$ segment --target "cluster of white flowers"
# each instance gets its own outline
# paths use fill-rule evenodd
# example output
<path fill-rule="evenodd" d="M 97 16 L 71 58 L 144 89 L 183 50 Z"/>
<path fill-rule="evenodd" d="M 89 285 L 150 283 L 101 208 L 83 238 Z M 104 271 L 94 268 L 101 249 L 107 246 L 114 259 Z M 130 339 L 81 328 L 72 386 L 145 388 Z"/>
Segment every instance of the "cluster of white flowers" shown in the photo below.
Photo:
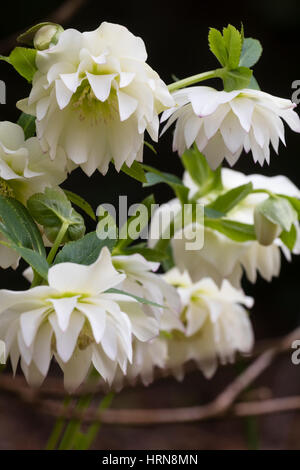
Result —
<path fill-rule="evenodd" d="M 244 270 L 248 278 L 253 284 L 257 280 L 257 270 L 263 278 L 269 281 L 275 276 L 279 276 L 281 261 L 280 251 L 282 250 L 287 259 L 291 260 L 291 253 L 278 237 L 268 246 L 261 245 L 257 240 L 251 240 L 244 242 L 239 242 L 231 239 L 219 232 L 208 227 L 204 226 L 204 245 L 200 250 L 186 250 L 186 242 L 191 239 L 196 227 L 192 223 L 189 227 L 185 227 L 184 236 L 174 236 L 172 243 L 176 265 L 182 270 L 188 270 L 193 280 L 196 281 L 208 276 L 212 278 L 220 286 L 224 278 L 228 280 L 235 286 L 239 287 Z M 263 189 L 276 192 L 293 197 L 300 198 L 300 191 L 286 176 L 267 177 L 259 174 L 247 175 L 230 169 L 222 168 L 222 175 L 223 189 L 210 192 L 207 196 L 199 198 L 198 203 L 206 203 L 214 201 L 219 195 L 238 186 L 251 182 L 254 189 Z M 239 222 L 250 224 L 254 224 L 254 212 L 257 205 L 268 198 L 268 193 L 255 193 L 249 195 L 240 203 L 227 213 L 226 218 Z M 182 208 L 178 199 L 173 199 L 168 203 L 164 204 L 156 211 L 152 220 L 149 243 L 150 247 L 154 246 L 157 240 L 151 234 L 164 233 L 165 228 L 164 224 L 176 216 Z M 193 196 L 199 189 L 192 180 L 189 174 L 185 172 L 183 181 L 190 189 Z M 297 222 L 297 239 L 293 249 L 294 254 L 300 254 L 300 236 Z M 200 225 L 199 230 L 203 229 Z"/>
<path fill-rule="evenodd" d="M 254 336 L 247 309 L 252 307 L 253 299 L 245 295 L 240 286 L 243 273 L 254 283 L 258 272 L 267 281 L 280 274 L 281 250 L 289 260 L 292 253 L 300 254 L 300 231 L 297 216 L 292 220 L 295 242 L 290 251 L 280 238 L 282 227 L 260 213 L 257 208 L 274 193 L 283 197 L 300 199 L 300 190 L 285 176 L 246 175 L 224 167 L 221 172 L 222 185 L 215 185 L 201 196 L 192 174 L 185 172 L 183 182 L 189 191 L 189 201 L 207 205 L 234 188 L 251 183 L 254 190 L 219 217 L 228 224 L 228 220 L 254 227 L 253 237 L 246 241 L 237 241 L 210 227 L 196 224 L 196 230 L 204 231 L 204 247 L 195 251 L 186 249 L 186 243 L 195 232 L 195 222 L 188 224 L 178 237 L 176 231 L 171 241 L 173 268 L 164 274 L 159 273 L 160 263 L 150 261 L 140 254 L 133 254 L 135 244 L 123 252 L 118 243 L 112 253 L 104 246 L 96 261 L 88 265 L 53 260 L 57 251 L 67 238 L 63 230 L 69 223 L 66 217 L 56 217 L 62 223 L 47 260 L 51 265 L 49 269 L 45 259 L 40 262 L 47 272 L 40 281 L 40 270 L 35 269 L 34 286 L 25 291 L 0 290 L 0 363 L 9 357 L 15 374 L 19 363 L 29 384 L 39 386 L 46 377 L 53 357 L 64 373 L 65 388 L 72 391 L 83 383 L 93 367 L 107 386 L 119 389 L 126 383 L 134 384 L 140 379 L 146 386 L 154 379 L 156 370 L 182 379 L 187 361 L 194 361 L 208 379 L 213 375 L 219 363 L 233 362 L 236 353 L 249 354 L 253 345 Z M 104 22 L 94 31 L 82 33 L 74 29 L 64 30 L 57 25 L 44 25 L 33 39 L 36 68 L 29 97 L 18 102 L 18 108 L 35 118 L 37 136 L 25 140 L 23 129 L 17 124 L 0 121 L 0 195 L 16 199 L 25 206 L 32 195 L 60 185 L 72 170 L 79 167 L 90 177 L 97 169 L 105 175 L 111 162 L 118 171 L 143 159 L 144 135 L 146 131 L 155 142 L 159 133 L 159 113 L 165 125 L 163 133 L 175 122 L 173 149 L 181 156 L 194 144 L 203 155 L 207 173 L 217 169 L 224 159 L 233 166 L 244 151 L 252 151 L 254 162 L 270 162 L 270 145 L 277 153 L 280 140 L 285 144 L 283 120 L 296 132 L 300 132 L 300 120 L 291 101 L 272 96 L 259 90 L 245 88 L 231 91 L 220 91 L 204 86 L 189 87 L 169 93 L 181 84 L 168 87 L 148 64 L 144 41 L 120 25 Z M 159 254 L 159 250 L 151 251 L 170 223 L 182 209 L 182 201 L 174 199 L 158 208 L 152 220 L 148 247 L 140 245 L 141 253 Z M 0 267 L 17 267 L 19 255 L 6 245 L 5 230 L 0 231 Z M 60 208 L 54 204 L 41 211 L 53 210 L 52 224 Z M 32 281 L 34 271 L 31 266 L 25 275 Z M 32 217 L 45 229 L 34 212 Z M 87 206 L 77 197 L 82 210 Z M 174 188 L 171 177 L 159 179 L 169 181 Z"/>

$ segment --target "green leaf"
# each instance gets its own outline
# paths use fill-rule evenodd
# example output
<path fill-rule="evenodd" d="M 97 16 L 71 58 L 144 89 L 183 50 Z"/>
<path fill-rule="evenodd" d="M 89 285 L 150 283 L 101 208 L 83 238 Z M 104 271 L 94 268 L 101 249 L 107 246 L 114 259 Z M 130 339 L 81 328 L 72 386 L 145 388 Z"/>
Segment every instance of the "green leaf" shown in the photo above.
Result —
<path fill-rule="evenodd" d="M 150 149 L 156 156 L 157 154 L 157 152 L 153 145 L 146 141 L 144 141 L 144 145 Z"/>
<path fill-rule="evenodd" d="M 112 293 L 119 294 L 123 295 L 128 296 L 136 300 L 140 303 L 157 307 L 161 308 L 165 308 L 165 306 L 164 306 L 148 300 L 144 298 L 137 296 L 125 291 L 119 289 L 113 288 L 111 288 L 104 292 L 108 293 Z"/>
<path fill-rule="evenodd" d="M 144 172 L 142 164 L 136 161 L 135 160 L 129 168 L 125 163 L 124 163 L 121 168 L 121 169 L 124 173 L 140 182 L 145 183 L 146 183 L 146 179 L 145 172 Z"/>
<path fill-rule="evenodd" d="M 29 211 L 36 221 L 44 227 L 47 238 L 51 241 L 54 242 L 63 223 L 67 223 L 69 226 L 64 238 L 62 242 L 65 242 L 79 239 L 84 235 L 85 231 L 84 221 L 81 215 L 76 212 L 65 194 L 60 188 L 46 188 L 44 193 L 37 193 L 30 197 L 27 204 Z"/>
<path fill-rule="evenodd" d="M 290 251 L 292 251 L 295 245 L 297 238 L 297 231 L 294 224 L 291 227 L 290 231 L 282 231 L 282 232 L 279 238 L 280 238 Z"/>
<path fill-rule="evenodd" d="M 276 195 L 278 196 L 287 200 L 288 200 L 293 207 L 296 212 L 297 212 L 298 218 L 299 220 L 300 218 L 300 200 L 294 197 L 288 196 L 281 194 Z"/>
<path fill-rule="evenodd" d="M 172 174 L 168 173 L 162 172 L 150 166 L 143 164 L 143 168 L 149 172 L 146 175 L 147 182 L 142 186 L 149 187 L 161 183 L 165 183 L 169 185 L 173 190 L 177 198 L 184 204 L 188 202 L 188 196 L 189 190 L 178 177 Z"/>
<path fill-rule="evenodd" d="M 96 221 L 96 217 L 94 212 L 91 206 L 85 199 L 78 195 L 68 190 L 64 190 L 64 192 L 71 203 L 72 203 L 77 206 L 93 219 L 95 221 Z"/>
<path fill-rule="evenodd" d="M 216 211 L 226 214 L 231 211 L 231 210 L 251 193 L 253 189 L 252 182 L 242 185 L 232 189 L 221 195 L 210 204 L 207 207 Z"/>
<path fill-rule="evenodd" d="M 256 239 L 254 227 L 253 225 L 245 224 L 231 220 L 223 219 L 210 219 L 206 218 L 205 221 L 205 226 L 224 234 L 227 237 L 235 241 L 240 242 L 244 242 L 250 240 L 254 240 Z"/>
<path fill-rule="evenodd" d="M 164 251 L 159 250 L 150 248 L 144 243 L 140 243 L 142 244 L 137 244 L 130 247 L 125 248 L 121 253 L 125 255 L 140 254 L 149 261 L 157 262 L 161 262 L 167 258 L 168 254 Z"/>
<path fill-rule="evenodd" d="M 252 75 L 253 71 L 246 67 L 238 67 L 234 69 L 230 70 L 224 69 L 220 75 L 223 81 L 224 85 L 224 90 L 228 92 L 240 89 L 247 88 L 251 80 Z"/>
<path fill-rule="evenodd" d="M 55 259 L 54 264 L 65 262 L 71 262 L 84 265 L 89 265 L 93 263 L 98 259 L 100 252 L 104 246 L 108 247 L 110 251 L 113 249 L 115 242 L 116 241 L 108 238 L 104 240 L 100 240 L 97 236 L 96 232 L 91 232 L 82 238 L 78 240 L 67 243 L 60 251 L 57 255 Z"/>
<path fill-rule="evenodd" d="M 1 220 L 0 225 L 0 231 L 5 237 L 7 239 L 0 243 L 11 248 L 17 252 L 39 275 L 46 279 L 49 266 L 46 260 L 46 253 L 41 235 L 36 225 L 26 208 L 18 201 L 12 198 L 0 196 L 0 216 Z"/>
<path fill-rule="evenodd" d="M 48 277 L 49 264 L 48 264 L 46 259 L 39 254 L 39 253 L 28 248 L 12 244 L 11 243 L 11 248 L 18 252 L 19 254 L 33 269 L 35 271 L 44 279 L 47 281 Z"/>
<path fill-rule="evenodd" d="M 298 219 L 297 213 L 292 204 L 285 198 L 277 196 L 271 196 L 257 206 L 257 210 L 263 215 L 270 221 L 275 224 L 279 225 L 283 230 L 289 232 L 293 223 Z"/>
<path fill-rule="evenodd" d="M 255 75 L 252 75 L 248 86 L 249 89 L 261 90 L 261 89 L 255 77 L 253 76 Z"/>
<path fill-rule="evenodd" d="M 31 82 L 35 73 L 37 69 L 35 62 L 36 56 L 36 50 L 22 47 L 16 47 L 11 53 L 9 57 L 0 56 L 0 60 L 4 60 L 13 66 L 17 72 L 29 82 Z"/>
<path fill-rule="evenodd" d="M 211 170 L 204 155 L 199 151 L 195 144 L 192 148 L 186 150 L 182 156 L 182 161 L 185 168 L 187 170 L 195 184 L 199 187 L 199 190 L 196 197 L 198 198 L 205 195 L 213 190 L 222 189 L 221 173 L 220 168 L 215 171 Z"/>
<path fill-rule="evenodd" d="M 121 250 L 139 237 L 140 234 L 146 226 L 148 222 L 151 217 L 151 207 L 155 204 L 155 200 L 153 194 L 151 194 L 142 201 L 139 207 L 138 206 L 136 212 L 139 215 L 134 215 L 128 219 L 126 223 L 121 227 L 119 235 L 119 240 L 116 246 L 116 250 Z M 135 230 L 136 232 L 135 237 L 132 237 L 130 233 L 130 226 L 137 218 L 139 223 L 140 222 L 138 231 L 135 224 Z M 143 217 L 143 212 L 141 211 L 146 211 L 145 217 Z"/>
<path fill-rule="evenodd" d="M 0 195 L 0 205 L 1 231 L 5 230 L 5 235 L 16 245 L 32 249 L 45 257 L 46 254 L 42 238 L 40 232 L 26 208 L 21 203 L 15 199 Z"/>
<path fill-rule="evenodd" d="M 228 62 L 227 60 L 226 66 L 231 69 L 235 69 L 238 67 L 240 59 L 242 48 L 242 39 L 241 34 L 236 28 L 229 24 L 227 28 L 223 28 L 223 33 L 224 43 L 227 50 L 228 58 Z"/>
<path fill-rule="evenodd" d="M 35 136 L 36 132 L 36 123 L 35 125 L 36 117 L 32 116 L 22 112 L 17 122 L 23 129 L 25 137 L 25 139 Z"/>
<path fill-rule="evenodd" d="M 257 63 L 262 53 L 262 48 L 261 44 L 257 39 L 249 38 L 245 38 L 243 44 L 242 51 L 239 64 L 240 66 L 251 67 Z"/>
<path fill-rule="evenodd" d="M 214 28 L 210 28 L 208 37 L 209 47 L 211 51 L 216 57 L 220 63 L 223 67 L 226 66 L 228 60 L 228 56 L 223 36 L 222 36 L 221 32 Z"/>

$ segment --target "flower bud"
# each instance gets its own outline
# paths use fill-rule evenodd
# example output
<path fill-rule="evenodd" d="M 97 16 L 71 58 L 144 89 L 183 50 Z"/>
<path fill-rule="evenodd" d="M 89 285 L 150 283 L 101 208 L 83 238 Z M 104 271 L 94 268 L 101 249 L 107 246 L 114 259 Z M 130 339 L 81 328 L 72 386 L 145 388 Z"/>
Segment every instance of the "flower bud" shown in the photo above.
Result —
<path fill-rule="evenodd" d="M 263 215 L 260 210 L 259 206 L 257 206 L 254 211 L 254 221 L 256 237 L 258 242 L 262 245 L 267 246 L 272 244 L 274 240 L 278 237 L 282 230 L 279 225 L 272 222 Z"/>
<path fill-rule="evenodd" d="M 63 28 L 60 25 L 56 24 L 49 24 L 51 25 L 46 25 L 41 27 L 36 33 L 33 40 L 34 46 L 36 49 L 40 50 L 44 50 L 49 48 L 50 44 L 56 44 L 58 40 L 59 35 L 63 32 Z"/>

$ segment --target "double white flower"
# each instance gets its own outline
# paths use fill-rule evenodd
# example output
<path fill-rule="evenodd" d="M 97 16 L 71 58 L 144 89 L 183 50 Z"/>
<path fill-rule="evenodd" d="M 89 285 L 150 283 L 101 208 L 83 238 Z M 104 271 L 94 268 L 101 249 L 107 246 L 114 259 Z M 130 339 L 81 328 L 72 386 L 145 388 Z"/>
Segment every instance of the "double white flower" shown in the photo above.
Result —
<path fill-rule="evenodd" d="M 121 25 L 104 22 L 95 31 L 82 33 L 71 28 L 61 33 L 57 44 L 46 50 L 37 52 L 36 63 L 38 70 L 34 76 L 32 90 L 28 98 L 18 103 L 19 108 L 36 116 L 37 135 L 45 149 L 49 149 L 52 159 L 62 146 L 73 166 L 80 165 L 87 175 L 91 175 L 96 169 L 105 174 L 112 159 L 118 171 L 124 162 L 129 166 L 136 160 L 141 161 L 143 154 L 144 133 L 146 129 L 153 139 L 157 141 L 159 123 L 158 114 L 169 107 L 174 105 L 174 101 L 164 83 L 153 69 L 146 63 L 147 55 L 144 43 L 141 38 L 136 37 Z"/>
<path fill-rule="evenodd" d="M 220 288 L 209 278 L 205 278 L 198 282 L 193 284 L 187 272 L 181 274 L 176 267 L 164 276 L 166 280 L 177 287 L 183 306 L 181 318 L 185 327 L 185 333 L 178 331 L 173 331 L 170 339 L 166 339 L 168 346 L 168 359 L 165 367 L 171 370 L 180 381 L 184 376 L 184 364 L 190 360 L 195 361 L 206 377 L 210 379 L 215 372 L 219 361 L 223 364 L 233 361 L 236 353 L 250 353 L 254 340 L 252 327 L 248 313 L 244 307 L 251 308 L 253 304 L 253 299 L 245 296 L 243 292 L 232 287 L 228 281 L 224 280 Z"/>
<path fill-rule="evenodd" d="M 195 231 L 194 225 L 186 226 L 183 235 L 175 236 L 172 241 L 173 252 L 176 264 L 182 271 L 187 269 L 193 280 L 197 281 L 202 278 L 209 276 L 220 286 L 225 277 L 235 286 L 239 287 L 244 270 L 249 280 L 254 283 L 257 279 L 257 270 L 263 278 L 269 281 L 280 273 L 281 258 L 280 249 L 289 260 L 292 256 L 287 247 L 278 238 L 268 246 L 263 246 L 256 241 L 236 242 L 217 231 L 204 226 L 204 246 L 199 250 L 186 250 L 186 243 Z M 222 193 L 241 185 L 252 182 L 254 189 L 263 189 L 293 197 L 300 198 L 300 190 L 285 176 L 268 177 L 261 175 L 247 175 L 230 169 L 222 168 L 223 191 L 212 192 L 197 201 L 206 204 L 213 201 Z M 255 207 L 269 196 L 264 193 L 255 193 L 248 196 L 227 214 L 228 219 L 247 224 L 253 224 Z M 159 208 L 152 219 L 150 236 L 152 234 L 164 233 L 166 228 L 164 224 L 174 217 L 181 209 L 181 204 L 177 198 Z M 187 172 L 184 177 L 184 184 L 189 187 L 191 196 L 199 190 Z M 297 255 L 300 251 L 300 239 L 298 225 L 297 230 L 297 238 L 293 251 Z M 149 245 L 154 246 L 157 240 L 149 239 Z M 203 230 L 202 225 L 198 230 Z"/>
<path fill-rule="evenodd" d="M 293 109 L 296 105 L 289 100 L 276 97 L 261 91 L 250 89 L 235 90 L 230 92 L 220 91 L 204 86 L 198 86 L 180 90 L 172 93 L 176 102 L 176 106 L 164 112 L 161 121 L 169 120 L 164 128 L 164 132 L 176 121 L 173 143 L 173 149 L 181 155 L 195 142 L 198 148 L 205 156 L 211 168 L 216 169 L 225 158 L 232 167 L 236 162 L 243 151 L 252 152 L 254 161 L 263 165 L 264 161 L 270 162 L 270 142 L 277 153 L 280 139 L 285 144 L 283 118 L 293 131 L 300 132 L 300 118 Z"/>
<path fill-rule="evenodd" d="M 22 369 L 29 383 L 33 385 L 39 385 L 47 374 L 53 353 L 64 373 L 65 387 L 70 390 L 79 386 L 84 380 L 92 364 L 104 380 L 111 384 L 114 377 L 117 366 L 126 374 L 127 363 L 132 361 L 132 341 L 134 337 L 140 341 L 147 341 L 156 336 L 159 330 L 159 324 L 155 317 L 146 314 L 139 303 L 129 296 L 116 293 L 106 293 L 107 289 L 119 286 L 124 280 L 126 275 L 118 273 L 112 264 L 111 256 L 107 248 L 103 248 L 96 262 L 90 266 L 78 265 L 74 263 L 61 263 L 50 268 L 48 278 L 49 286 L 41 286 L 19 292 L 4 290 L 0 291 L 0 338 L 6 342 L 7 352 L 15 372 L 20 356 Z"/>

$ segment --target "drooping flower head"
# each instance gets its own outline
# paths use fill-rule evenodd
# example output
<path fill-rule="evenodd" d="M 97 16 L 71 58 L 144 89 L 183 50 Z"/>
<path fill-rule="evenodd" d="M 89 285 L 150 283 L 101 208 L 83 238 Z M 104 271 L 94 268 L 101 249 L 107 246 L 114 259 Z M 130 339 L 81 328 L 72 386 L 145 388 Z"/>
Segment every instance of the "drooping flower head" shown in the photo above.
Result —
<path fill-rule="evenodd" d="M 95 31 L 82 33 L 73 29 L 66 30 L 60 34 L 57 44 L 50 46 L 47 50 L 37 52 L 36 63 L 38 70 L 34 76 L 32 90 L 28 99 L 22 100 L 18 105 L 21 109 L 36 116 L 37 134 L 44 148 L 49 149 L 52 158 L 56 157 L 59 147 L 62 147 L 73 164 L 80 165 L 89 176 L 97 169 L 105 174 L 112 159 L 118 171 L 125 161 L 129 167 L 134 160 L 142 161 L 144 134 L 146 129 L 154 140 L 157 140 L 159 124 L 158 114 L 169 106 L 173 106 L 174 102 L 166 86 L 155 71 L 146 63 L 147 55 L 144 43 L 141 38 L 135 36 L 122 26 L 115 24 L 104 22 Z"/>
<path fill-rule="evenodd" d="M 253 299 L 246 296 L 243 292 L 232 287 L 225 279 L 219 289 L 211 278 L 205 278 L 196 283 L 192 283 L 187 271 L 181 274 L 178 269 L 174 268 L 163 277 L 173 285 L 177 287 L 183 306 L 181 318 L 185 328 L 185 333 L 174 330 L 169 339 L 166 339 L 168 346 L 168 359 L 165 367 L 171 370 L 180 381 L 183 377 L 184 371 L 183 365 L 190 360 L 195 361 L 206 377 L 210 379 L 215 372 L 219 361 L 223 364 L 233 361 L 236 353 L 250 353 L 254 340 L 252 328 L 248 313 L 244 307 L 251 308 L 253 304 Z"/>
<path fill-rule="evenodd" d="M 70 390 L 75 389 L 83 382 L 92 364 L 106 382 L 111 383 L 118 365 L 125 374 L 128 361 L 132 362 L 132 341 L 134 337 L 141 341 L 146 341 L 158 335 L 159 327 L 157 320 L 144 312 L 137 301 L 127 295 L 105 292 L 110 288 L 118 286 L 126 276 L 117 272 L 111 263 L 111 256 L 107 248 L 103 248 L 96 262 L 88 266 L 71 263 L 63 263 L 55 265 L 49 269 L 48 280 L 50 286 L 40 286 L 24 291 L 14 291 L 4 290 L 0 291 L 0 338 L 5 340 L 9 357 L 15 372 L 20 356 L 22 369 L 29 383 L 33 385 L 39 385 L 47 374 L 52 356 L 54 355 L 64 373 L 65 387 Z"/>
<path fill-rule="evenodd" d="M 204 225 L 204 244 L 200 250 L 186 250 L 186 241 L 191 238 L 195 230 L 195 226 L 185 227 L 183 236 L 173 236 L 172 245 L 175 262 L 181 271 L 188 270 L 191 277 L 195 282 L 204 277 L 210 276 L 220 287 L 224 278 L 228 279 L 232 285 L 239 287 L 244 270 L 250 282 L 256 282 L 258 271 L 264 279 L 270 281 L 274 275 L 279 276 L 281 261 L 280 249 L 289 260 L 292 254 L 278 237 L 268 246 L 261 245 L 257 240 L 251 240 L 244 242 L 239 242 L 231 239 L 223 234 Z M 268 177 L 256 174 L 248 175 L 230 169 L 222 168 L 222 175 L 223 189 L 214 191 L 199 199 L 199 203 L 207 204 L 212 202 L 221 194 L 238 186 L 252 182 L 254 189 L 263 189 L 293 197 L 300 198 L 300 190 L 285 176 Z M 255 193 L 249 195 L 241 202 L 228 212 L 226 217 L 231 220 L 247 224 L 253 224 L 255 209 L 259 204 L 268 198 L 268 194 L 262 193 Z M 159 207 L 152 220 L 150 234 L 164 233 L 165 229 L 164 225 L 181 210 L 181 204 L 177 198 Z M 190 188 L 190 195 L 193 196 L 199 189 L 192 180 L 189 174 L 184 173 L 184 184 Z M 296 222 L 297 239 L 292 252 L 297 255 L 300 251 L 300 241 L 298 224 Z M 149 246 L 153 247 L 157 240 L 149 238 Z M 199 230 L 203 229 L 202 225 Z"/>
<path fill-rule="evenodd" d="M 262 166 L 265 160 L 268 164 L 270 160 L 270 142 L 277 153 L 280 139 L 285 144 L 283 120 L 288 124 L 293 131 L 300 132 L 300 120 L 298 114 L 293 110 L 296 105 L 289 100 L 276 97 L 262 91 L 250 89 L 235 90 L 230 92 L 220 91 L 204 86 L 199 86 L 180 90 L 172 93 L 177 105 L 163 114 L 162 121 L 169 120 L 164 128 L 164 132 L 176 121 L 173 143 L 173 149 L 181 155 L 195 142 L 200 152 L 204 154 L 211 168 L 216 169 L 225 158 L 232 167 L 236 162 L 243 151 L 252 152 L 254 162 L 259 162 Z"/>

